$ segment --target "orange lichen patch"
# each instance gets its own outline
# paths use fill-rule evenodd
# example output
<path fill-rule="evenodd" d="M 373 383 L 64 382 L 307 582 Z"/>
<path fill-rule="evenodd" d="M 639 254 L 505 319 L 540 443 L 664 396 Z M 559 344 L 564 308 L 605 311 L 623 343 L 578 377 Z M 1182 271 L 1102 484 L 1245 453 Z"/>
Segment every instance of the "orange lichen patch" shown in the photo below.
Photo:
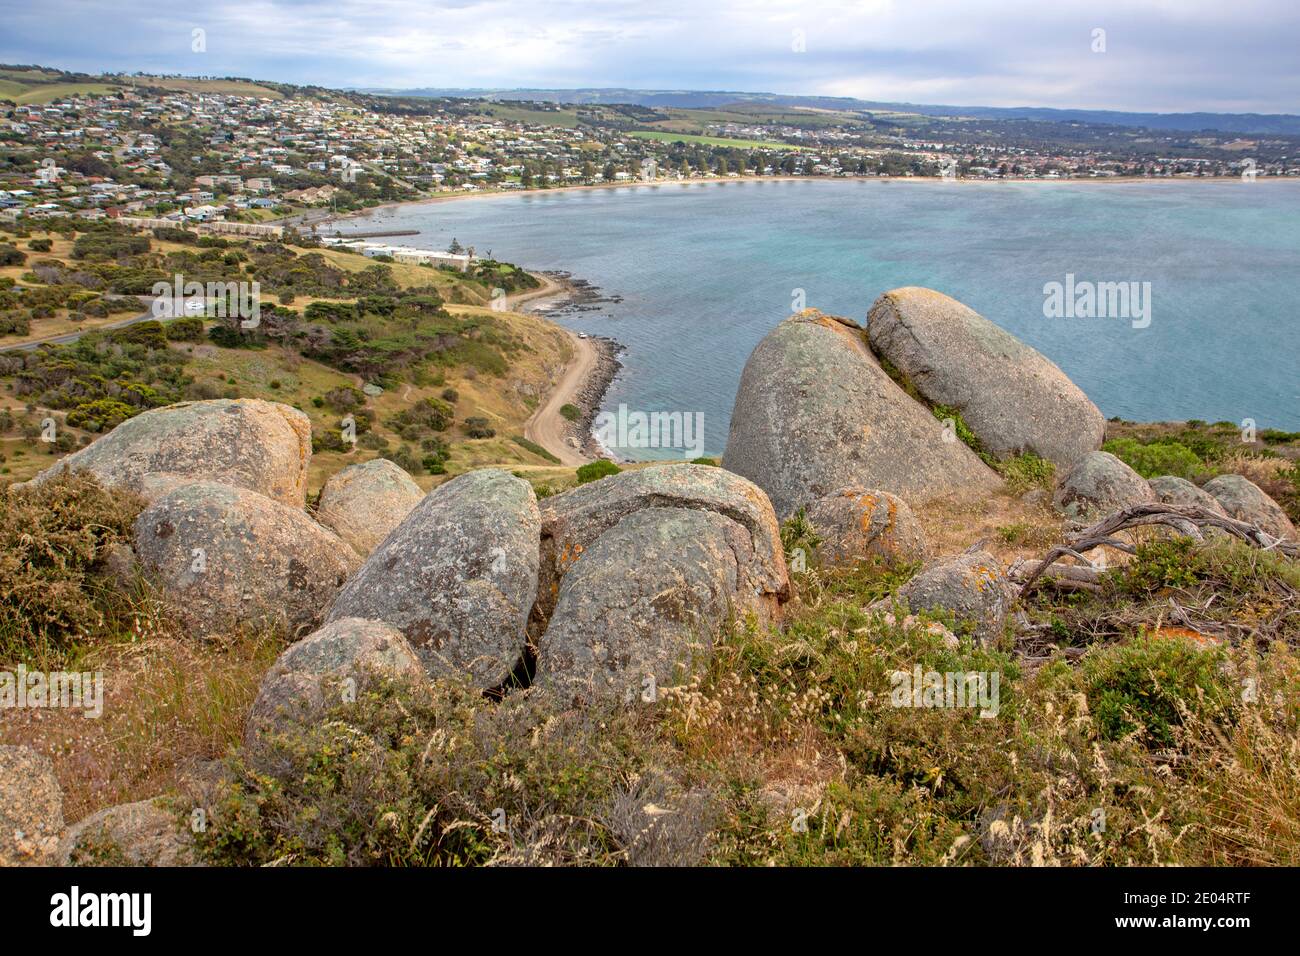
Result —
<path fill-rule="evenodd" d="M 557 557 L 557 563 L 562 569 L 566 569 L 579 559 L 584 550 L 581 544 L 570 542 L 566 542 L 562 547 Z"/>
<path fill-rule="evenodd" d="M 1184 640 L 1205 648 L 1219 647 L 1223 644 L 1222 640 L 1188 628 L 1167 626 L 1159 626 L 1149 633 L 1150 637 L 1154 639 Z"/>
<path fill-rule="evenodd" d="M 851 492 L 846 492 L 845 496 L 853 500 L 860 512 L 860 525 L 864 532 L 870 533 L 877 504 L 876 496 L 868 494 L 857 495 Z"/>
<path fill-rule="evenodd" d="M 968 571 L 968 576 L 971 580 L 976 590 L 982 592 L 990 588 L 997 587 L 1002 574 L 1000 570 L 981 565 L 976 565 Z"/>

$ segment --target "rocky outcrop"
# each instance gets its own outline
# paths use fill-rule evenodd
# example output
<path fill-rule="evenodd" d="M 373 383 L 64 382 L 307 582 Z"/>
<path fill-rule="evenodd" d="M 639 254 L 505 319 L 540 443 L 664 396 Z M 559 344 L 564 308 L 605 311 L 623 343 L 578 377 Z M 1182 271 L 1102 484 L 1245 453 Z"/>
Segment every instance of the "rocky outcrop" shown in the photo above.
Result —
<path fill-rule="evenodd" d="M 53 862 L 64 823 L 62 793 L 49 758 L 27 747 L 0 745 L 0 866 L 49 865 Z"/>
<path fill-rule="evenodd" d="M 311 427 L 307 415 L 287 405 L 250 399 L 220 400 L 176 404 L 140 413 L 31 480 L 40 483 L 65 468 L 88 471 L 106 485 L 123 487 L 152 499 L 188 480 L 211 481 L 255 491 L 280 503 L 298 508 L 304 507 L 308 465 L 311 453 Z"/>
<path fill-rule="evenodd" d="M 530 484 L 499 469 L 483 469 L 460 476 L 436 488 L 393 530 L 340 592 L 328 614 L 329 623 L 353 616 L 382 621 L 398 629 L 415 649 L 429 675 L 463 675 L 483 689 L 504 683 L 524 654 L 526 621 L 536 595 L 541 524 L 536 499 Z"/>
<path fill-rule="evenodd" d="M 178 615 L 198 636 L 209 637 L 239 625 L 281 626 L 294 636 L 314 628 L 344 582 L 361 563 L 359 556 L 336 536 L 315 523 L 303 512 L 248 490 L 210 482 L 192 482 L 179 486 L 156 500 L 139 515 L 134 526 L 134 542 L 141 568 Z"/>
<path fill-rule="evenodd" d="M 911 579 L 896 592 L 896 599 L 912 612 L 931 611 L 948 611 L 959 621 L 969 622 L 977 639 L 984 641 L 997 637 L 1016 594 L 1001 565 L 994 556 L 984 550 L 964 554 L 922 571 Z M 879 607 L 887 607 L 890 601 L 877 602 Z"/>
<path fill-rule="evenodd" d="M 1183 506 L 1201 508 L 1211 513 L 1227 517 L 1227 513 L 1213 496 L 1184 478 L 1168 475 L 1150 479 L 1149 484 L 1156 501 Z"/>
<path fill-rule="evenodd" d="M 873 557 L 894 564 L 923 560 L 926 554 L 926 541 L 921 525 L 910 508 L 901 498 L 882 491 L 847 487 L 807 505 L 806 516 L 821 539 L 817 549 L 817 557 L 822 564 L 833 566 L 848 566 Z"/>
<path fill-rule="evenodd" d="M 311 720 L 330 706 L 355 700 L 372 678 L 381 677 L 423 679 L 425 673 L 418 657 L 400 631 L 382 622 L 353 618 L 344 618 L 328 624 L 284 651 L 264 677 L 246 725 L 245 742 L 253 750 L 259 736 L 268 729 Z"/>
<path fill-rule="evenodd" d="M 387 459 L 377 458 L 370 461 L 350 466 L 336 473 L 328 479 L 322 489 L 316 511 L 316 518 L 323 525 L 336 533 L 360 555 L 369 555 L 387 536 L 422 500 L 424 493 L 405 470 Z"/>
<path fill-rule="evenodd" d="M 544 499 L 541 505 L 541 535 L 538 595 L 529 630 L 535 639 L 542 634 L 558 599 L 565 574 L 603 534 L 629 516 L 647 508 L 679 509 L 717 513 L 743 528 L 748 538 L 739 572 L 739 599 L 746 608 L 770 616 L 789 596 L 789 583 L 776 516 L 766 494 L 751 482 L 718 467 L 682 463 L 652 467 L 611 476 Z"/>
<path fill-rule="evenodd" d="M 751 538 L 743 525 L 714 512 L 678 508 L 651 507 L 630 514 L 587 547 L 564 576 L 558 600 L 538 649 L 536 685 L 560 694 L 568 703 L 585 704 L 603 700 L 655 699 L 658 689 L 684 682 L 694 666 L 709 659 L 715 634 L 737 605 L 746 603 L 748 596 L 739 593 L 743 565 L 752 557 Z"/>
<path fill-rule="evenodd" d="M 987 452 L 1003 458 L 1029 451 L 1066 469 L 1103 444 L 1105 417 L 1078 387 L 1051 360 L 962 303 L 938 292 L 920 287 L 905 287 L 884 293 L 873 306 L 868 316 L 867 335 L 874 351 L 893 365 L 928 403 L 955 408 Z"/>
<path fill-rule="evenodd" d="M 845 487 L 876 488 L 914 501 L 954 492 L 989 492 L 1001 485 L 997 476 L 967 447 L 953 438 L 929 410 L 906 394 L 881 367 L 868 348 L 860 328 L 807 309 L 783 321 L 759 343 L 745 365 L 734 407 L 724 467 L 753 481 L 768 494 L 778 516 L 783 519 L 805 504 Z"/>
<path fill-rule="evenodd" d="M 1110 453 L 1097 451 L 1084 456 L 1065 476 L 1054 494 L 1053 502 L 1057 509 L 1075 521 L 1084 522 L 1093 521 L 1129 506 L 1157 500 L 1148 482 L 1122 461 Z"/>
<path fill-rule="evenodd" d="M 175 815 L 150 800 L 112 807 L 95 813 L 69 828 L 58 845 L 58 866 L 160 866 L 167 867 L 199 865 L 192 835 Z"/>
<path fill-rule="evenodd" d="M 1255 525 L 1274 537 L 1297 541 L 1297 529 L 1280 506 L 1258 486 L 1244 477 L 1235 474 L 1217 476 L 1204 486 L 1204 491 L 1213 496 L 1230 517 Z"/>

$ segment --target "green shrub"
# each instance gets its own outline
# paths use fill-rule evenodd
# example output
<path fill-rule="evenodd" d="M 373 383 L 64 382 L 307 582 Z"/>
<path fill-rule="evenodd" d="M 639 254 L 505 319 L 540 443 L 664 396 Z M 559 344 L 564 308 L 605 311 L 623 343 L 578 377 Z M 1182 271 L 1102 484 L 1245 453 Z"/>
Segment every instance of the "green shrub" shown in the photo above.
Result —
<path fill-rule="evenodd" d="M 171 321 L 165 325 L 166 338 L 170 341 L 176 341 L 197 342 L 202 340 L 204 336 L 204 325 L 203 320 L 197 317 L 183 317 Z"/>
<path fill-rule="evenodd" d="M 0 660 L 27 660 L 68 650 L 88 636 L 105 632 L 104 620 L 122 610 L 122 596 L 105 573 L 105 561 L 113 548 L 130 542 L 134 520 L 144 503 L 121 489 L 106 490 L 91 476 L 79 472 L 20 489 L 0 488 Z"/>
<path fill-rule="evenodd" d="M 805 509 L 801 507 L 789 518 L 781 524 L 780 531 L 783 549 L 787 555 L 792 555 L 797 551 L 802 550 L 806 561 L 810 558 L 823 539 L 807 517 Z"/>
<path fill-rule="evenodd" d="M 956 437 L 989 464 L 995 464 L 997 459 L 985 452 L 978 438 L 965 422 L 957 408 L 943 405 L 934 405 L 931 410 L 935 418 L 946 424 L 951 421 Z"/>
<path fill-rule="evenodd" d="M 1041 458 L 1030 451 L 998 463 L 996 467 L 1012 493 L 1021 495 L 1033 488 L 1042 488 L 1049 491 L 1053 488 L 1055 476 L 1055 466 L 1053 462 Z"/>
<path fill-rule="evenodd" d="M 388 419 L 386 424 L 404 438 L 411 440 L 417 440 L 432 431 L 445 431 L 453 422 L 453 408 L 441 399 L 426 397 Z"/>
<path fill-rule="evenodd" d="M 582 416 L 581 408 L 571 403 L 565 403 L 559 410 L 561 415 L 570 422 L 576 422 L 580 420 Z"/>
<path fill-rule="evenodd" d="M 581 466 L 576 469 L 577 484 L 581 485 L 620 473 L 622 469 L 613 462 L 607 459 L 599 459 Z"/>
<path fill-rule="evenodd" d="M 142 409 L 114 399 L 97 399 L 93 401 L 79 404 L 67 413 L 67 424 L 72 427 L 82 428 L 92 432 L 99 432 L 111 430 L 124 421 L 137 415 Z"/>
<path fill-rule="evenodd" d="M 464 420 L 464 428 L 468 437 L 472 439 L 477 439 L 490 438 L 495 436 L 495 429 L 491 427 L 487 419 L 482 417 L 469 417 Z"/>
<path fill-rule="evenodd" d="M 1084 660 L 1084 677 L 1090 708 L 1104 738 L 1117 740 L 1132 734 L 1150 747 L 1169 747 L 1175 745 L 1174 727 L 1182 722 L 1184 711 L 1199 715 L 1215 714 L 1225 709 L 1233 696 L 1220 667 L 1224 656 L 1217 649 L 1201 649 L 1183 639 L 1140 637 L 1092 652 Z"/>
<path fill-rule="evenodd" d="M 381 456 L 391 461 L 412 475 L 418 475 L 422 473 L 423 469 L 422 461 L 417 458 L 409 446 L 403 445 L 393 450 L 384 451 Z"/>
<path fill-rule="evenodd" d="M 1177 441 L 1163 441 L 1144 444 L 1132 438 L 1119 438 L 1106 442 L 1102 448 L 1126 463 L 1141 476 L 1149 478 L 1165 475 L 1172 475 L 1191 480 L 1207 474 L 1207 469 L 1199 457 L 1193 451 Z"/>
<path fill-rule="evenodd" d="M 575 710 L 516 695 L 494 704 L 476 688 L 448 681 L 402 684 L 371 679 L 354 702 L 333 708 L 319 721 L 265 735 L 256 770 L 238 756 L 229 763 L 233 785 L 224 791 L 208 828 L 196 838 L 204 857 L 218 865 L 263 865 L 290 859 L 297 865 L 406 866 L 458 866 L 500 863 L 614 865 L 625 857 L 620 851 L 647 823 L 642 807 L 661 795 L 651 792 L 634 804 L 637 828 L 622 836 L 619 796 L 646 772 L 657 747 L 637 733 L 634 708 Z M 698 854 L 703 832 L 687 848 Z"/>

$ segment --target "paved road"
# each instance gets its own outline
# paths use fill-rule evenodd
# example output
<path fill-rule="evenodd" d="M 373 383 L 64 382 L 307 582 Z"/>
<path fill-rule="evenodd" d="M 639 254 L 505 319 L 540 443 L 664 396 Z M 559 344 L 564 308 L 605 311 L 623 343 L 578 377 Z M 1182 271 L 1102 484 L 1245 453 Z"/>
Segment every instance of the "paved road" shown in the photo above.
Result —
<path fill-rule="evenodd" d="M 144 321 L 158 319 L 153 313 L 153 300 L 143 296 L 141 300 L 148 303 L 148 310 L 140 314 L 98 325 L 90 328 L 10 345 L 0 344 L 0 351 L 32 351 L 44 345 L 59 345 L 73 343 L 89 332 L 120 329 Z M 183 316 L 168 316 L 159 321 L 168 322 Z"/>

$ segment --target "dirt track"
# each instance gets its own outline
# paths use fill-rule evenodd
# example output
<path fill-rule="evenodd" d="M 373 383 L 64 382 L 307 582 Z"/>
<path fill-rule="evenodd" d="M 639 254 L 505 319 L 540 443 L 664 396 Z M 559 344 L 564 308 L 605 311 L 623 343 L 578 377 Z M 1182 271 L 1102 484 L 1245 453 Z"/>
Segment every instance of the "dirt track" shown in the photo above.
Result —
<path fill-rule="evenodd" d="M 589 339 L 580 339 L 574 333 L 566 331 L 575 345 L 574 357 L 556 386 L 525 424 L 525 437 L 550 451 L 566 466 L 582 465 L 591 459 L 565 441 L 569 423 L 560 413 L 561 406 L 576 399 L 584 383 L 595 370 L 597 354 Z"/>

